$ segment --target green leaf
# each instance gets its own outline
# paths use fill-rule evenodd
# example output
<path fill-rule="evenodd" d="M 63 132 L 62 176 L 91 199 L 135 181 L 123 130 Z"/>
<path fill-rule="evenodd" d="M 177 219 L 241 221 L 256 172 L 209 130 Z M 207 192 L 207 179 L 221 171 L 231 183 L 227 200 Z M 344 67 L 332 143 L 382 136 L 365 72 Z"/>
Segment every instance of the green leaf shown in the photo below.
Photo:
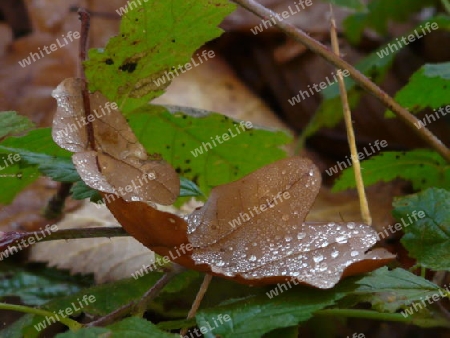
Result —
<path fill-rule="evenodd" d="M 183 177 L 180 177 L 180 197 L 189 197 L 204 196 L 204 195 L 199 188 L 195 183 Z"/>
<path fill-rule="evenodd" d="M 357 13 L 347 18 L 344 22 L 345 32 L 348 39 L 355 44 L 360 43 L 361 35 L 365 28 L 371 28 L 383 35 L 387 33 L 387 26 L 390 21 L 403 22 L 407 20 L 412 14 L 417 12 L 426 7 L 437 6 L 439 5 L 439 0 L 398 0 L 394 1 L 390 0 L 373 0 L 369 2 L 366 13 Z"/>
<path fill-rule="evenodd" d="M 401 241 L 412 257 L 416 259 L 421 266 L 435 270 L 450 270 L 450 192 L 444 189 L 430 188 L 420 193 L 399 198 L 393 202 L 394 208 L 393 214 L 397 218 L 404 218 L 413 213 L 425 213 L 425 217 L 420 218 L 404 229 L 405 234 Z"/>
<path fill-rule="evenodd" d="M 292 287 L 295 286 L 291 283 L 292 290 L 287 284 L 280 287 L 280 284 L 272 286 L 270 292 L 276 290 L 278 295 L 273 294 L 270 299 L 266 293 L 238 300 L 230 300 L 225 304 L 209 309 L 202 310 L 196 315 L 198 327 L 208 328 L 208 332 L 204 337 L 214 337 L 214 335 L 219 335 L 224 338 L 232 337 L 249 338 L 258 338 L 267 333 L 276 329 L 294 326 L 311 318 L 314 312 L 333 304 L 348 293 L 348 283 L 343 283 L 331 290 L 321 290 L 300 286 Z M 281 293 L 279 288 L 282 288 L 284 292 Z M 225 317 L 226 314 L 231 318 Z M 284 288 L 288 289 L 286 292 Z"/>
<path fill-rule="evenodd" d="M 409 83 L 396 93 L 395 99 L 399 104 L 408 109 L 411 113 L 416 113 L 428 107 L 433 108 L 437 108 L 448 105 L 448 97 L 450 94 L 450 62 L 438 64 L 426 64 L 423 66 L 411 76 Z M 448 112 L 434 112 L 432 122 L 447 114 Z M 425 118 L 415 127 L 419 128 L 423 125 L 427 125 L 427 119 Z M 393 111 L 386 111 L 386 117 L 394 117 Z"/>
<path fill-rule="evenodd" d="M 98 191 L 94 190 L 85 184 L 84 181 L 78 181 L 72 186 L 71 190 L 72 198 L 78 200 L 82 200 L 88 198 L 93 202 L 96 203 L 102 199 L 102 198 Z"/>
<path fill-rule="evenodd" d="M 143 294 L 147 291 L 160 279 L 163 273 L 152 271 L 145 275 L 136 279 L 132 278 L 94 286 L 81 290 L 77 293 L 55 299 L 43 305 L 42 308 L 52 312 L 61 310 L 69 307 L 73 308 L 73 303 L 77 305 L 73 315 L 76 315 L 82 312 L 92 315 L 103 316 L 113 311 L 130 302 L 140 300 Z M 201 282 L 200 274 L 194 271 L 188 271 L 175 277 L 162 291 L 150 306 L 150 309 L 169 317 L 168 308 L 163 302 L 171 295 L 175 295 L 176 299 L 171 298 L 169 305 L 176 308 L 178 316 L 185 316 L 195 296 L 195 290 L 189 290 L 188 296 L 192 292 L 192 296 L 185 308 L 181 307 L 181 301 L 182 295 L 186 295 L 186 288 L 194 286 L 196 291 Z M 33 315 L 33 323 L 23 329 L 28 330 L 30 337 L 36 334 L 37 330 L 33 326 L 43 320 L 43 316 Z M 83 300 L 83 296 L 95 296 L 95 302 L 82 302 L 82 306 L 78 305 L 80 300 Z M 177 306 L 173 306 L 174 302 L 176 302 Z"/>
<path fill-rule="evenodd" d="M 89 278 L 71 275 L 67 272 L 61 271 L 51 268 L 45 268 L 43 264 L 34 264 L 23 267 L 7 265 L 3 264 L 0 270 L 0 297 L 11 296 L 15 296 L 20 297 L 22 302 L 27 305 L 41 305 L 55 298 L 78 292 L 84 287 L 92 284 L 92 280 Z"/>
<path fill-rule="evenodd" d="M 18 115 L 15 111 L 4 111 L 0 113 L 0 139 L 4 137 L 12 135 L 30 129 L 34 127 L 34 124 L 27 118 L 23 116 Z"/>
<path fill-rule="evenodd" d="M 4 204 L 8 204 L 12 202 L 14 198 L 21 190 L 25 188 L 39 178 L 39 173 L 32 167 L 25 167 L 19 164 L 8 166 L 8 167 L 0 171 L 0 187 L 1 185 L 0 203 Z M 4 158 L 0 154 L 0 159 Z"/>
<path fill-rule="evenodd" d="M 14 175 L 26 171 L 18 178 L 6 176 L 5 180 L 9 188 L 4 195 L 0 195 L 0 202 L 3 197 L 4 203 L 9 203 L 19 191 L 39 177 L 39 172 L 59 182 L 72 182 L 76 183 L 71 191 L 74 199 L 80 199 L 91 198 L 92 201 L 97 201 L 101 198 L 98 192 L 87 186 L 81 179 L 72 162 L 70 153 L 58 147 L 53 141 L 51 137 L 51 130 L 47 128 L 33 130 L 27 135 L 20 138 L 9 138 L 0 144 L 0 152 L 9 153 L 15 153 L 21 156 L 22 167 L 15 165 L 11 165 L 1 174 L 9 174 Z M 202 196 L 202 193 L 194 183 L 185 178 L 181 178 L 181 186 L 180 197 Z M 10 163 L 5 155 L 0 154 L 0 169 L 2 163 Z M 23 164 L 27 165 L 23 170 Z M 20 149 L 25 146 L 27 149 Z"/>
<path fill-rule="evenodd" d="M 40 177 L 39 169 L 36 163 L 41 163 L 43 170 L 54 173 L 62 179 L 67 172 L 67 164 L 70 159 L 71 153 L 58 147 L 52 140 L 50 128 L 41 128 L 30 131 L 27 135 L 20 137 L 7 137 L 0 145 L 0 153 L 6 154 L 11 152 L 18 153 L 22 151 L 24 156 L 19 163 L 9 166 L 0 172 L 0 181 L 3 191 L 0 195 L 0 203 L 9 204 L 20 191 Z M 52 165 L 46 161 L 52 161 Z M 0 158 L 4 156 L 0 154 Z"/>
<path fill-rule="evenodd" d="M 178 334 L 171 334 L 158 329 L 154 324 L 142 318 L 130 317 L 118 322 L 103 328 L 96 327 L 92 328 L 84 328 L 76 332 L 68 332 L 56 335 L 56 337 L 63 338 L 95 338 L 102 337 L 121 338 L 125 337 L 144 338 L 176 338 L 181 336 Z"/>
<path fill-rule="evenodd" d="M 256 128 L 246 129 L 243 121 L 239 122 L 222 115 L 189 108 L 173 107 L 166 108 L 161 106 L 150 105 L 129 114 L 129 123 L 139 140 L 150 153 L 158 153 L 175 168 L 179 174 L 197 184 L 200 190 L 207 196 L 212 188 L 238 179 L 269 163 L 285 157 L 287 153 L 278 147 L 289 142 L 291 138 L 283 131 L 275 131 Z M 250 155 L 252 160 L 248 161 Z"/>
<path fill-rule="evenodd" d="M 324 2 L 330 3 L 338 6 L 345 7 L 353 9 L 360 11 L 366 9 L 366 6 L 360 1 L 362 0 L 324 0 Z"/>
<path fill-rule="evenodd" d="M 353 293 L 359 296 L 357 298 L 358 302 L 370 302 L 375 310 L 382 312 L 394 312 L 400 309 L 408 306 L 412 303 L 428 296 L 432 296 L 438 292 L 439 286 L 419 276 L 417 276 L 401 268 L 397 268 L 391 271 L 385 266 L 370 273 L 356 282 L 359 286 Z"/>
<path fill-rule="evenodd" d="M 361 162 L 363 180 L 366 187 L 381 181 L 388 182 L 397 178 L 401 178 L 412 182 L 414 190 L 419 190 L 431 187 L 435 187 L 450 188 L 450 173 L 449 166 L 445 160 L 437 153 L 433 151 L 424 149 L 418 149 L 407 152 L 397 152 L 385 151 L 379 154 Z M 353 170 L 353 168 L 349 167 L 343 171 L 333 187 L 334 192 L 356 187 Z M 336 164 L 335 168 L 338 168 Z"/>
<path fill-rule="evenodd" d="M 219 36 L 223 31 L 217 27 L 226 15 L 232 12 L 236 8 L 227 0 L 179 0 L 165 1 L 152 0 L 143 2 L 139 9 L 129 10 L 122 18 L 119 36 L 110 39 L 105 49 L 90 49 L 89 54 L 89 60 L 85 62 L 85 69 L 90 91 L 98 90 L 110 100 L 116 102 L 123 113 L 127 113 L 142 106 L 154 98 L 162 94 L 169 83 L 166 72 L 172 71 L 174 75 L 184 73 L 189 67 L 184 70 L 185 64 L 190 63 L 192 68 L 196 67 L 207 61 L 210 54 L 193 55 L 195 51 L 205 43 Z M 162 79 L 165 83 L 159 84 Z"/>

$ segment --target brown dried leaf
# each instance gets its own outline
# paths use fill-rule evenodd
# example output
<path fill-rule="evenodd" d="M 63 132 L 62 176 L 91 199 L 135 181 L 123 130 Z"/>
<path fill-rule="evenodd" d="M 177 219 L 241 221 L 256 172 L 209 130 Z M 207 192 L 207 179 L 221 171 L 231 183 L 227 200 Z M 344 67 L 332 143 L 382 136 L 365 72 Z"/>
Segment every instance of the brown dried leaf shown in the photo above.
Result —
<path fill-rule="evenodd" d="M 95 151 L 89 148 L 87 131 L 81 91 L 82 85 L 82 79 L 67 78 L 53 92 L 53 97 L 57 100 L 58 108 L 53 121 L 52 135 L 55 142 L 63 148 L 76 153 L 73 157 L 73 161 L 82 179 L 92 188 L 107 193 L 121 195 L 125 201 L 150 201 L 162 204 L 172 204 L 178 196 L 180 183 L 177 173 L 172 167 L 157 156 L 151 160 L 143 147 L 139 142 L 115 104 L 108 102 L 106 98 L 98 92 L 90 94 L 91 108 L 93 119 L 92 123 L 96 147 Z M 132 183 L 132 189 L 124 189 Z"/>
<path fill-rule="evenodd" d="M 324 222 L 304 223 L 305 218 L 315 199 L 321 184 L 320 174 L 314 164 L 307 158 L 293 157 L 270 164 L 235 182 L 214 188 L 205 206 L 186 217 L 189 224 L 189 239 L 195 248 L 192 254 L 193 261 L 197 264 L 208 264 L 213 273 L 256 284 L 273 283 L 288 277 L 295 277 L 301 282 L 321 288 L 332 288 L 343 276 L 345 270 L 354 264 L 367 260 L 366 265 L 362 270 L 368 271 L 383 264 L 394 257 L 386 252 L 379 252 L 364 253 L 377 242 L 376 232 L 368 225 L 352 222 L 344 223 Z M 361 272 L 361 266 L 354 271 Z M 350 269 L 345 275 L 351 274 Z"/>

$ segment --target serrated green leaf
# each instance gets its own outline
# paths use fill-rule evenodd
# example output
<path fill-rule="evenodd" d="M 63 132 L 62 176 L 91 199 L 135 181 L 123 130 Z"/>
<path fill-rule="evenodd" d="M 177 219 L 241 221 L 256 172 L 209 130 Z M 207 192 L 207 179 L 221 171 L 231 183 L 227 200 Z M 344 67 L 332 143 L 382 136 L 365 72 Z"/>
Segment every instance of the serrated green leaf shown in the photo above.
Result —
<path fill-rule="evenodd" d="M 350 16 L 344 21 L 345 33 L 350 42 L 357 44 L 361 40 L 361 35 L 365 28 L 371 28 L 383 35 L 386 33 L 389 21 L 404 22 L 414 13 L 425 7 L 435 6 L 439 6 L 439 0 L 398 0 L 394 1 L 390 0 L 371 0 L 368 5 L 366 13 L 357 13 L 354 15 Z"/>
<path fill-rule="evenodd" d="M 30 165 L 36 165 L 40 172 L 56 181 L 63 182 L 75 182 L 80 180 L 80 177 L 73 164 L 71 158 L 50 156 L 45 154 L 33 152 L 23 149 L 17 148 L 5 147 L 0 145 L 0 151 L 7 151 L 19 154 L 24 162 Z"/>
<path fill-rule="evenodd" d="M 367 8 L 366 7 L 361 1 L 362 0 L 326 0 L 322 1 L 325 2 L 333 4 L 338 6 L 345 7 L 360 11 L 361 11 Z"/>
<path fill-rule="evenodd" d="M 88 198 L 93 202 L 96 203 L 102 199 L 102 198 L 98 191 L 94 190 L 88 186 L 82 181 L 78 181 L 72 186 L 71 190 L 72 198 L 78 200 L 82 200 Z"/>
<path fill-rule="evenodd" d="M 361 162 L 363 180 L 366 187 L 381 181 L 388 182 L 397 178 L 401 178 L 412 182 L 414 190 L 418 190 L 430 187 L 439 187 L 446 188 L 450 187 L 450 172 L 448 163 L 437 153 L 433 151 L 424 149 L 419 149 L 406 152 L 396 152 L 386 151 Z M 354 168 L 350 167 L 342 171 L 342 175 L 337 179 L 333 187 L 332 191 L 336 192 L 356 187 L 353 170 Z"/>
<path fill-rule="evenodd" d="M 68 332 L 56 335 L 59 338 L 96 338 L 100 337 L 123 338 L 129 337 L 138 338 L 179 338 L 180 334 L 170 334 L 159 329 L 153 324 L 145 319 L 134 317 L 130 317 L 108 326 L 104 328 L 92 327 L 94 328 L 84 328 L 76 332 Z"/>
<path fill-rule="evenodd" d="M 321 290 L 298 286 L 291 289 L 287 285 L 283 286 L 288 290 L 281 293 L 278 289 L 278 285 L 272 286 L 270 291 L 277 290 L 279 295 L 273 294 L 271 299 L 264 293 L 244 299 L 227 301 L 224 305 L 217 306 L 211 309 L 202 310 L 196 315 L 198 327 L 212 328 L 204 337 L 214 337 L 214 335 L 219 335 L 224 338 L 234 337 L 251 338 L 259 338 L 264 334 L 279 328 L 284 328 L 294 326 L 311 318 L 314 312 L 333 304 L 349 292 L 349 286 L 347 282 L 340 285 L 331 290 Z M 223 318 L 226 314 L 232 319 L 219 321 L 219 318 Z"/>
<path fill-rule="evenodd" d="M 41 264 L 35 264 L 24 267 L 13 266 L 7 265 L 2 265 L 0 272 L 0 297 L 11 296 L 15 296 L 20 297 L 22 302 L 27 305 L 41 305 L 55 298 L 78 292 L 82 288 L 92 284 L 92 280 L 86 277 L 72 276 L 67 272 L 61 271 L 51 268 L 46 268 Z"/>
<path fill-rule="evenodd" d="M 419 300 L 428 296 L 432 296 L 438 292 L 439 286 L 419 276 L 417 276 L 401 268 L 397 268 L 391 271 L 386 267 L 382 267 L 370 273 L 356 282 L 359 286 L 354 292 L 357 296 L 357 302 L 363 302 L 367 301 L 371 303 L 373 308 L 381 312 L 393 312 L 406 307 L 415 301 Z"/>
<path fill-rule="evenodd" d="M 394 206 L 393 215 L 397 218 L 405 218 L 415 212 L 417 213 L 421 211 L 425 213 L 425 217 L 418 219 L 409 226 L 404 229 L 405 234 L 401 241 L 412 257 L 416 259 L 421 266 L 435 270 L 450 270 L 450 192 L 444 189 L 430 188 L 420 193 L 396 199 L 393 204 Z"/>
<path fill-rule="evenodd" d="M 180 75 L 183 68 L 178 68 L 189 62 L 192 67 L 201 66 L 201 62 L 207 62 L 208 57 L 199 59 L 198 55 L 193 56 L 194 52 L 206 42 L 215 38 L 221 34 L 222 30 L 217 27 L 226 15 L 230 14 L 236 6 L 225 0 L 181 0 L 163 1 L 151 0 L 143 2 L 138 9 L 128 11 L 122 18 L 119 36 L 110 39 L 105 49 L 90 49 L 89 54 L 89 60 L 85 62 L 85 70 L 91 92 L 98 90 L 110 100 L 116 102 L 123 113 L 127 113 L 144 105 L 152 99 L 162 94 L 164 89 L 169 83 L 166 72 L 177 71 Z M 164 80 L 164 84 L 158 85 L 160 80 Z"/>
<path fill-rule="evenodd" d="M 51 311 L 67 307 L 67 305 L 75 301 L 84 295 L 95 295 L 96 301 L 85 306 L 82 311 L 95 315 L 105 315 L 126 304 L 134 300 L 140 299 L 143 294 L 164 274 L 160 272 L 149 272 L 149 273 L 137 279 L 131 278 L 110 283 L 95 286 L 81 291 L 76 294 L 66 297 L 56 299 L 50 303 L 44 305 L 44 308 Z M 175 277 L 164 289 L 162 294 L 173 293 L 179 292 L 189 286 L 193 281 L 198 279 L 199 273 L 193 271 L 189 271 Z M 110 296 L 114 293 L 114 297 Z"/>
<path fill-rule="evenodd" d="M 4 137 L 19 133 L 20 132 L 25 131 L 34 127 L 34 124 L 27 118 L 23 116 L 18 115 L 15 111 L 4 111 L 0 113 L 0 139 Z"/>
<path fill-rule="evenodd" d="M 290 137 L 283 131 L 274 131 L 255 128 L 247 130 L 238 122 L 227 117 L 216 113 L 209 113 L 201 110 L 178 107 L 167 107 L 150 105 L 129 114 L 129 123 L 139 140 L 150 153 L 158 153 L 175 168 L 178 173 L 197 184 L 200 190 L 207 196 L 213 187 L 233 181 L 267 164 L 286 156 L 286 152 L 279 148 L 290 141 Z M 228 136 L 228 141 L 223 137 L 224 133 Z M 219 142 L 216 137 L 220 138 Z"/>
<path fill-rule="evenodd" d="M 149 290 L 164 273 L 151 271 L 147 274 L 136 279 L 132 278 L 127 279 L 90 287 L 73 294 L 63 297 L 57 298 L 43 305 L 42 308 L 52 312 L 69 307 L 73 307 L 72 303 L 76 304 L 85 296 L 95 296 L 95 302 L 83 303 L 83 307 L 78 306 L 72 315 L 76 315 L 82 312 L 93 315 L 102 316 L 111 312 L 130 302 L 139 300 L 145 292 Z M 188 271 L 175 277 L 163 290 L 158 297 L 149 307 L 157 311 L 162 307 L 163 313 L 167 316 L 167 309 L 158 303 L 173 294 L 178 298 L 177 307 L 179 316 L 185 316 L 189 308 L 190 303 L 186 305 L 186 308 L 180 308 L 180 294 L 183 294 L 188 287 L 194 285 L 196 291 L 201 281 L 200 274 L 194 271 Z M 37 332 L 34 325 L 42 321 L 43 316 L 33 315 L 33 322 L 23 329 L 31 336 Z M 191 302 L 195 296 L 195 292 L 193 292 Z"/>
<path fill-rule="evenodd" d="M 191 197 L 204 196 L 204 195 L 199 188 L 195 183 L 183 177 L 180 177 L 180 197 Z"/>
<path fill-rule="evenodd" d="M 416 113 L 428 107 L 433 108 L 438 108 L 449 104 L 448 98 L 450 94 L 450 62 L 437 64 L 426 64 L 423 66 L 411 76 L 409 83 L 396 93 L 395 99 L 399 104 L 408 109 L 411 113 Z M 447 114 L 447 112 L 440 114 L 436 112 L 435 113 L 436 120 Z M 390 111 L 386 111 L 386 117 L 392 117 L 396 116 Z M 426 117 L 422 121 L 422 125 L 427 125 Z M 421 127 L 420 123 L 415 127 L 419 128 Z"/>

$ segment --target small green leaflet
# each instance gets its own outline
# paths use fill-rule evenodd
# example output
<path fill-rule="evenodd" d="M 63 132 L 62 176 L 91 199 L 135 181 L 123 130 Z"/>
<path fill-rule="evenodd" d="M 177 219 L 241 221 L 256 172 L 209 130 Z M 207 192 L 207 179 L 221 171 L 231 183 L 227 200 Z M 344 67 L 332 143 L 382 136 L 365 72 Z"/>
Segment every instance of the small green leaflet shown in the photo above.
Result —
<path fill-rule="evenodd" d="M 20 132 L 28 130 L 33 128 L 34 124 L 27 118 L 23 116 L 18 115 L 15 111 L 4 111 L 0 113 L 0 139 L 4 137 L 19 133 Z"/>
<path fill-rule="evenodd" d="M 66 272 L 46 267 L 42 264 L 30 264 L 24 267 L 2 263 L 0 271 L 0 297 L 13 296 L 20 297 L 22 303 L 29 305 L 41 305 L 53 299 L 78 292 L 83 288 L 89 286 L 93 281 L 91 278 L 78 276 L 74 276 Z"/>
<path fill-rule="evenodd" d="M 444 270 L 450 270 L 450 192 L 443 189 L 431 188 L 419 193 L 400 198 L 394 201 L 394 209 L 393 214 L 398 219 L 405 218 L 414 211 L 418 212 L 423 211 L 425 216 L 404 229 L 405 234 L 401 241 L 412 257 L 414 257 L 421 266 L 437 271 Z"/>
<path fill-rule="evenodd" d="M 90 49 L 89 54 L 89 60 L 85 62 L 85 70 L 89 85 L 89 89 L 93 92 L 98 90 L 112 102 L 116 102 L 122 112 L 126 114 L 131 111 L 146 104 L 154 98 L 162 94 L 170 82 L 168 78 L 173 77 L 167 72 L 172 71 L 174 75 L 187 71 L 187 62 L 193 67 L 201 66 L 201 62 L 208 62 L 208 54 L 194 55 L 195 51 L 205 43 L 219 36 L 223 31 L 217 27 L 223 19 L 235 9 L 235 5 L 226 0 L 152 0 L 142 1 L 142 5 L 137 9 L 130 10 L 122 17 L 119 35 L 110 39 L 104 49 Z"/>
<path fill-rule="evenodd" d="M 448 163 L 437 153 L 431 150 L 422 149 L 418 149 L 407 152 L 396 152 L 386 151 L 361 162 L 363 180 L 366 187 L 374 184 L 380 181 L 388 182 L 398 178 L 402 178 L 411 181 L 415 190 L 419 190 L 432 187 L 450 188 L 450 168 Z M 356 187 L 355 182 L 353 168 L 351 167 L 342 171 L 342 175 L 338 179 L 332 189 L 335 192 L 344 190 Z"/>
<path fill-rule="evenodd" d="M 450 95 L 450 62 L 436 64 L 426 64 L 413 74 L 410 79 L 408 84 L 396 93 L 395 98 L 396 101 L 411 112 L 416 113 L 427 107 L 434 108 L 445 107 L 441 112 L 429 113 L 433 116 L 433 120 L 429 119 L 433 122 L 450 113 L 449 97 Z M 421 123 L 415 126 L 418 128 L 428 123 L 427 119 L 423 118 Z M 386 111 L 386 117 L 394 117 L 394 114 L 390 111 Z"/>
<path fill-rule="evenodd" d="M 359 286 L 354 292 L 357 296 L 357 301 L 362 302 L 369 301 L 374 309 L 381 312 L 395 312 L 399 309 L 405 308 L 413 302 L 421 299 L 421 297 L 431 296 L 437 293 L 439 289 L 437 285 L 419 276 L 417 276 L 401 268 L 397 268 L 391 271 L 386 267 L 382 267 L 370 273 L 356 282 Z"/>

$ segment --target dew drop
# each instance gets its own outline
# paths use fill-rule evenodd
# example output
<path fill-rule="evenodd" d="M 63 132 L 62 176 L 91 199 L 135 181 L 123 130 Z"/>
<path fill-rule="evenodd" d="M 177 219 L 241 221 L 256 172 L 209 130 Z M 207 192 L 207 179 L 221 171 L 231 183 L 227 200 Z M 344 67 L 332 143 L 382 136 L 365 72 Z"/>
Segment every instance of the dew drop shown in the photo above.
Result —
<path fill-rule="evenodd" d="M 321 263 L 319 266 L 319 271 L 323 272 L 323 271 L 327 270 L 328 267 L 326 263 Z"/>
<path fill-rule="evenodd" d="M 292 237 L 290 236 L 285 236 L 285 240 L 286 242 L 290 242 L 292 239 Z"/>
<path fill-rule="evenodd" d="M 292 276 L 297 276 L 301 274 L 297 271 L 296 271 L 292 273 Z"/>
<path fill-rule="evenodd" d="M 355 227 L 355 223 L 354 222 L 351 222 L 347 223 L 347 228 L 350 229 L 354 229 Z"/>
<path fill-rule="evenodd" d="M 325 241 L 322 243 L 322 247 L 324 247 L 328 246 L 329 243 L 326 241 Z"/>
<path fill-rule="evenodd" d="M 349 254 L 353 257 L 354 257 L 360 254 L 359 253 L 358 251 L 353 251 Z"/>
<path fill-rule="evenodd" d="M 225 265 L 225 262 L 223 261 L 218 261 L 216 264 L 217 267 L 221 267 Z"/>
<path fill-rule="evenodd" d="M 235 249 L 231 246 L 229 247 L 228 248 L 229 251 L 233 251 Z"/>
<path fill-rule="evenodd" d="M 297 234 L 297 239 L 299 239 L 300 240 L 305 238 L 306 237 L 306 233 L 301 232 Z"/>
<path fill-rule="evenodd" d="M 338 257 L 339 253 L 340 252 L 336 250 L 331 253 L 331 257 L 334 258 Z"/>
<path fill-rule="evenodd" d="M 289 215 L 286 214 L 282 216 L 282 220 L 284 221 L 288 221 L 289 219 Z"/>
<path fill-rule="evenodd" d="M 318 256 L 314 256 L 313 259 L 315 263 L 319 263 L 320 262 L 324 259 L 323 255 L 316 255 Z"/>
<path fill-rule="evenodd" d="M 342 243 L 347 243 L 347 239 L 346 236 L 338 236 L 340 237 L 336 237 L 336 242 L 339 243 L 344 244 Z"/>
<path fill-rule="evenodd" d="M 249 258 L 249 261 L 256 261 L 256 259 L 257 259 L 255 255 L 251 255 Z"/>

